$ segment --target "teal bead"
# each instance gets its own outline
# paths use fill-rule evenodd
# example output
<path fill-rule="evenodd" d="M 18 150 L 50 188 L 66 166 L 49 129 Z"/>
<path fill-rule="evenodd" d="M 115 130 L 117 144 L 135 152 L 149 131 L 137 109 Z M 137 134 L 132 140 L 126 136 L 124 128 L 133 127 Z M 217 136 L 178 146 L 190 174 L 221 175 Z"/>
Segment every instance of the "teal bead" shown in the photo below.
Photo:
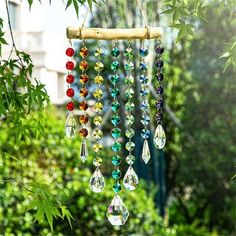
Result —
<path fill-rule="evenodd" d="M 111 121 L 114 126 L 118 125 L 120 122 L 120 117 L 117 115 L 113 115 Z"/>
<path fill-rule="evenodd" d="M 119 138 L 121 135 L 121 130 L 119 128 L 116 128 L 112 129 L 112 137 L 115 139 Z"/>
<path fill-rule="evenodd" d="M 117 192 L 121 191 L 121 184 L 119 183 L 115 183 L 113 186 L 113 190 L 115 193 L 119 193 Z"/>
<path fill-rule="evenodd" d="M 120 90 L 118 88 L 114 88 L 113 90 L 112 88 L 111 95 L 113 98 L 117 98 L 120 94 Z"/>
<path fill-rule="evenodd" d="M 112 150 L 115 152 L 117 152 L 121 150 L 121 144 L 118 142 L 114 142 L 112 146 Z"/>
<path fill-rule="evenodd" d="M 129 141 L 128 143 L 127 141 L 125 148 L 126 146 L 126 150 L 131 151 L 133 151 L 135 147 L 135 144 L 133 142 Z"/>
<path fill-rule="evenodd" d="M 124 94 L 127 99 L 131 99 L 132 98 L 134 94 L 134 90 L 131 88 L 129 88 L 125 90 L 125 94 Z"/>
<path fill-rule="evenodd" d="M 114 85 L 120 82 L 120 77 L 118 75 L 113 75 L 111 78 L 112 85 L 113 83 Z"/>
<path fill-rule="evenodd" d="M 120 103 L 116 101 L 115 101 L 111 104 L 111 108 L 113 112 L 117 112 L 120 108 Z"/>
<path fill-rule="evenodd" d="M 125 110 L 129 112 L 133 111 L 135 107 L 134 103 L 130 102 L 127 102 L 125 105 Z"/>
<path fill-rule="evenodd" d="M 114 57 L 118 57 L 120 53 L 119 48 L 115 47 L 117 48 L 113 48 L 111 52 L 111 55 Z"/>
<path fill-rule="evenodd" d="M 113 170 L 112 173 L 112 177 L 116 180 L 120 178 L 121 176 L 121 171 L 119 170 Z"/>
<path fill-rule="evenodd" d="M 140 56 L 143 57 L 144 57 L 148 55 L 148 49 L 143 47 L 140 49 Z"/>
<path fill-rule="evenodd" d="M 134 123 L 135 119 L 133 115 L 130 114 L 125 117 L 128 127 L 129 126 L 130 126 Z"/>
<path fill-rule="evenodd" d="M 112 157 L 112 163 L 115 167 L 116 166 L 120 165 L 121 161 L 121 160 L 120 156 L 116 155 Z"/>
<path fill-rule="evenodd" d="M 126 71 L 132 71 L 134 69 L 134 65 L 133 62 L 129 62 L 124 65 L 126 66 L 124 66 Z"/>
<path fill-rule="evenodd" d="M 111 65 L 111 69 L 114 71 L 117 71 L 119 69 L 120 65 L 121 64 L 117 61 L 113 61 Z"/>

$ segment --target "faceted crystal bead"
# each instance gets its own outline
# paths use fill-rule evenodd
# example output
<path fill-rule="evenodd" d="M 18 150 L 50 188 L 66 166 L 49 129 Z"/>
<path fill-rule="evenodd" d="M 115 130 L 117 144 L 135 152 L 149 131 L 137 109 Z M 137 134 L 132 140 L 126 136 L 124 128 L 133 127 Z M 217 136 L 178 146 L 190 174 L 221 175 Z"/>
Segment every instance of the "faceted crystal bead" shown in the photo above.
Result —
<path fill-rule="evenodd" d="M 103 50 L 101 48 L 97 48 L 95 51 L 94 55 L 99 58 L 103 55 Z"/>
<path fill-rule="evenodd" d="M 88 93 L 88 89 L 85 87 L 84 87 L 80 89 L 80 96 L 83 97 L 87 97 Z"/>
<path fill-rule="evenodd" d="M 86 84 L 87 83 L 89 79 L 88 75 L 84 74 L 83 73 L 80 77 L 80 83 L 82 84 Z"/>
<path fill-rule="evenodd" d="M 97 167 L 101 165 L 102 163 L 102 158 L 98 156 L 97 156 L 95 157 L 94 157 L 93 161 L 93 165 Z"/>
<path fill-rule="evenodd" d="M 126 150 L 130 151 L 130 152 L 134 150 L 135 146 L 135 144 L 133 142 L 129 141 L 128 143 L 127 141 L 125 148 L 126 146 Z"/>
<path fill-rule="evenodd" d="M 131 191 L 135 189 L 137 186 L 139 182 L 138 177 L 134 170 L 132 166 L 130 166 L 127 171 L 123 179 L 123 182 L 124 186 L 127 190 L 131 190 Z"/>
<path fill-rule="evenodd" d="M 156 53 L 159 54 L 163 54 L 164 52 L 164 48 L 159 46 L 157 46 L 156 49 Z"/>
<path fill-rule="evenodd" d="M 120 63 L 117 61 L 113 61 L 111 65 L 111 69 L 114 71 L 117 71 L 119 69 Z"/>
<path fill-rule="evenodd" d="M 73 97 L 74 95 L 74 90 L 72 88 L 68 88 L 66 92 L 67 96 L 69 97 Z"/>
<path fill-rule="evenodd" d="M 116 155 L 112 157 L 112 163 L 115 167 L 116 166 L 120 165 L 121 161 L 121 160 L 120 156 Z"/>
<path fill-rule="evenodd" d="M 118 142 L 114 142 L 112 146 L 112 150 L 115 152 L 117 152 L 121 150 L 121 144 Z"/>
<path fill-rule="evenodd" d="M 104 189 L 105 183 L 104 178 L 98 166 L 90 179 L 90 187 L 92 191 L 97 193 L 102 191 Z"/>
<path fill-rule="evenodd" d="M 147 84 L 148 83 L 148 79 L 145 75 L 141 75 L 140 78 L 140 82 L 143 84 Z"/>
<path fill-rule="evenodd" d="M 135 119 L 133 115 L 130 114 L 125 117 L 128 127 L 129 126 L 130 126 L 134 123 Z"/>
<path fill-rule="evenodd" d="M 150 159 L 151 156 L 148 142 L 149 141 L 145 140 L 144 141 L 142 152 L 142 158 L 145 163 L 146 165 Z"/>
<path fill-rule="evenodd" d="M 130 60 L 133 58 L 133 53 L 132 48 L 129 47 L 125 49 L 125 53 L 124 53 L 126 57 Z"/>
<path fill-rule="evenodd" d="M 158 94 L 162 94 L 164 90 L 162 86 L 160 86 L 156 89 L 157 93 Z"/>
<path fill-rule="evenodd" d="M 125 90 L 125 94 L 124 94 L 127 99 L 131 99 L 132 98 L 134 94 L 134 90 L 131 88 L 129 88 Z"/>
<path fill-rule="evenodd" d="M 158 81 L 163 81 L 164 77 L 162 73 L 158 73 L 157 72 L 156 77 Z"/>
<path fill-rule="evenodd" d="M 81 57 L 87 57 L 89 53 L 88 49 L 85 47 L 83 47 L 81 48 L 79 53 Z"/>
<path fill-rule="evenodd" d="M 142 138 L 144 139 L 148 139 L 149 138 L 151 133 L 150 130 L 146 129 L 142 129 L 141 134 Z"/>
<path fill-rule="evenodd" d="M 160 112 L 156 114 L 156 120 L 158 124 L 160 124 L 162 120 L 163 116 L 163 113 Z"/>
<path fill-rule="evenodd" d="M 119 49 L 116 47 L 117 48 L 113 48 L 111 54 L 113 57 L 118 57 L 120 53 Z"/>
<path fill-rule="evenodd" d="M 95 90 L 93 94 L 94 98 L 99 99 L 101 99 L 103 95 L 103 91 L 99 88 L 95 89 Z"/>
<path fill-rule="evenodd" d="M 132 71 L 134 69 L 134 65 L 133 62 L 129 62 L 124 65 L 126 66 L 124 66 L 126 71 Z"/>
<path fill-rule="evenodd" d="M 115 226 L 120 226 L 125 224 L 128 218 L 129 214 L 129 213 L 126 207 L 121 199 L 119 195 L 115 195 L 111 203 L 108 208 L 106 215 L 110 223 Z"/>
<path fill-rule="evenodd" d="M 154 135 L 154 144 L 156 148 L 160 149 L 164 148 L 166 141 L 166 137 L 165 132 L 162 126 L 159 124 L 156 129 Z"/>
<path fill-rule="evenodd" d="M 115 139 L 119 138 L 121 135 L 121 130 L 119 128 L 116 128 L 112 129 L 112 137 Z"/>
<path fill-rule="evenodd" d="M 120 122 L 120 117 L 118 115 L 114 115 L 114 117 L 113 115 L 111 121 L 114 126 L 118 125 Z"/>
<path fill-rule="evenodd" d="M 79 63 L 79 67 L 81 71 L 84 71 L 88 69 L 88 62 L 86 61 L 82 61 Z"/>
<path fill-rule="evenodd" d="M 141 104 L 141 108 L 143 111 L 147 111 L 147 110 L 149 107 L 147 102 L 145 101 L 144 100 Z"/>
<path fill-rule="evenodd" d="M 129 154 L 126 158 L 126 162 L 130 165 L 132 165 L 134 163 L 135 159 L 135 157 L 131 154 Z"/>
<path fill-rule="evenodd" d="M 97 111 L 97 113 L 101 112 L 103 108 L 103 104 L 100 102 L 98 102 L 94 104 L 94 109 L 96 113 Z"/>
<path fill-rule="evenodd" d="M 69 74 L 68 76 L 67 74 L 66 81 L 68 84 L 72 84 L 73 83 L 75 79 L 73 75 L 71 74 Z"/>
<path fill-rule="evenodd" d="M 145 62 L 141 62 L 140 65 L 140 69 L 143 70 L 147 70 L 148 67 L 146 63 Z"/>
<path fill-rule="evenodd" d="M 100 116 L 95 116 L 93 120 L 93 123 L 97 126 L 101 125 L 102 121 L 102 117 Z"/>
<path fill-rule="evenodd" d="M 158 60 L 155 62 L 157 66 L 157 67 L 161 68 L 165 65 L 164 64 L 163 60 L 159 60 L 161 59 Z"/>
<path fill-rule="evenodd" d="M 86 138 L 88 134 L 88 130 L 85 128 L 81 128 L 83 129 L 80 129 L 79 133 L 81 137 L 85 138 L 85 136 Z"/>
<path fill-rule="evenodd" d="M 158 99 L 156 102 L 156 107 L 159 111 L 162 107 L 163 105 L 163 100 L 162 99 Z"/>
<path fill-rule="evenodd" d="M 66 49 L 66 54 L 68 57 L 72 57 L 74 54 L 74 49 L 70 47 Z"/>
<path fill-rule="evenodd" d="M 83 111 L 86 111 L 88 109 L 88 105 L 86 101 L 82 101 L 79 105 L 79 109 Z"/>
<path fill-rule="evenodd" d="M 135 131 L 131 128 L 127 129 L 127 131 L 126 129 L 125 134 L 127 138 L 131 138 L 135 135 Z"/>
<path fill-rule="evenodd" d="M 120 94 L 120 90 L 118 88 L 114 88 L 113 90 L 112 88 L 111 95 L 113 98 L 117 98 Z"/>
<path fill-rule="evenodd" d="M 148 125 L 150 121 L 150 117 L 149 116 L 145 114 L 146 115 L 142 115 L 141 123 L 144 125 Z"/>
<path fill-rule="evenodd" d="M 103 78 L 101 75 L 97 75 L 96 77 L 95 75 L 94 82 L 97 84 L 102 84 L 104 79 Z"/>
<path fill-rule="evenodd" d="M 96 140 L 100 140 L 101 139 L 103 134 L 102 130 L 101 130 L 97 128 L 94 130 L 94 131 L 93 135 Z"/>
<path fill-rule="evenodd" d="M 88 154 L 88 152 L 86 142 L 84 139 L 81 144 L 80 155 L 80 157 L 83 163 L 86 161 Z"/>
<path fill-rule="evenodd" d="M 148 95 L 149 94 L 149 90 L 144 88 L 143 87 L 140 91 L 140 95 L 143 97 Z"/>
<path fill-rule="evenodd" d="M 104 69 L 104 64 L 101 62 L 96 62 L 94 66 L 95 71 L 100 72 Z"/>
<path fill-rule="evenodd" d="M 82 124 L 86 124 L 88 121 L 88 116 L 84 115 L 81 115 L 79 118 L 79 122 Z"/>
<path fill-rule="evenodd" d="M 113 75 L 111 78 L 112 85 L 113 83 L 114 85 L 120 82 L 120 77 L 118 75 Z"/>
<path fill-rule="evenodd" d="M 66 106 L 67 110 L 72 111 L 74 110 L 74 103 L 72 102 L 68 102 Z"/>
<path fill-rule="evenodd" d="M 125 110 L 129 112 L 133 111 L 135 107 L 134 103 L 130 102 L 127 102 L 125 105 Z"/>
<path fill-rule="evenodd" d="M 148 49 L 143 47 L 140 49 L 140 56 L 143 57 L 144 57 L 148 55 Z"/>
<path fill-rule="evenodd" d="M 102 151 L 103 147 L 104 146 L 98 143 L 97 143 L 93 145 L 93 148 L 96 153 L 100 153 L 98 152 Z"/>
<path fill-rule="evenodd" d="M 121 177 L 121 171 L 119 170 L 114 170 L 113 169 L 112 174 L 113 179 L 117 180 L 118 179 Z"/>
<path fill-rule="evenodd" d="M 73 70 L 74 68 L 74 63 L 72 61 L 68 61 L 66 64 L 66 69 L 69 70 Z"/>
<path fill-rule="evenodd" d="M 126 84 L 130 85 L 134 83 L 134 77 L 131 75 L 127 75 L 124 80 L 125 84 Z"/>
<path fill-rule="evenodd" d="M 120 108 L 120 103 L 116 101 L 115 101 L 111 104 L 111 108 L 113 112 L 117 112 Z"/>
<path fill-rule="evenodd" d="M 71 138 L 75 136 L 77 130 L 77 126 L 76 121 L 72 113 L 69 113 L 69 114 L 66 120 L 65 129 L 65 133 L 68 138 Z"/>
<path fill-rule="evenodd" d="M 113 190 L 116 194 L 117 193 L 121 190 L 121 184 L 117 182 L 117 184 L 116 182 L 113 186 Z"/>

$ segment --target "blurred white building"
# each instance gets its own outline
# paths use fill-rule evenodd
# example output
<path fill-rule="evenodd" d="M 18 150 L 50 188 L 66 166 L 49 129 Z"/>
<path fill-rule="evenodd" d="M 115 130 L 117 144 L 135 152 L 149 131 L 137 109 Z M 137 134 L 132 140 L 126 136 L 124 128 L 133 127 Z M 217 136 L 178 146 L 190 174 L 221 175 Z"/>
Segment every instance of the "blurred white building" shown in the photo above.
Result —
<path fill-rule="evenodd" d="M 35 66 L 33 74 L 42 83 L 46 85 L 46 89 L 50 97 L 52 103 L 58 105 L 64 103 L 66 99 L 65 93 L 66 89 L 66 85 L 64 76 L 66 71 L 65 66 L 67 59 L 65 55 L 65 51 L 68 45 L 68 41 L 66 38 L 66 26 L 79 26 L 81 24 L 77 18 L 73 8 L 69 9 L 65 12 L 65 6 L 62 1 L 56 0 L 52 1 L 52 5 L 49 5 L 49 0 L 42 1 L 42 5 L 38 1 L 34 1 L 31 10 L 26 0 L 23 1 L 19 0 L 9 0 L 9 9 L 12 27 L 17 48 L 26 52 L 31 55 L 31 57 Z M 11 42 L 7 21 L 7 14 L 4 0 L 0 0 L 0 16 L 4 21 L 4 28 L 7 41 Z M 3 60 L 8 57 L 11 47 L 6 45 L 3 49 Z M 85 9 L 81 7 L 80 13 L 82 19 Z"/>

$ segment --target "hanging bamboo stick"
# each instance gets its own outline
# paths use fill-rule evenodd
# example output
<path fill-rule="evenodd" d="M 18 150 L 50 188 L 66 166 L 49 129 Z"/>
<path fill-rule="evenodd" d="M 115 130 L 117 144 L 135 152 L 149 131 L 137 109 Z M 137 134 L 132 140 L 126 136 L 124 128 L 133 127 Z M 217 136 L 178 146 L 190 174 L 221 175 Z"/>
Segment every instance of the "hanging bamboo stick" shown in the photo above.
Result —
<path fill-rule="evenodd" d="M 160 38 L 164 36 L 163 29 L 160 27 L 140 28 L 119 29 L 96 28 L 78 28 L 68 27 L 67 30 L 67 38 L 70 39 L 102 39 L 106 40 L 123 39 L 151 39 Z"/>

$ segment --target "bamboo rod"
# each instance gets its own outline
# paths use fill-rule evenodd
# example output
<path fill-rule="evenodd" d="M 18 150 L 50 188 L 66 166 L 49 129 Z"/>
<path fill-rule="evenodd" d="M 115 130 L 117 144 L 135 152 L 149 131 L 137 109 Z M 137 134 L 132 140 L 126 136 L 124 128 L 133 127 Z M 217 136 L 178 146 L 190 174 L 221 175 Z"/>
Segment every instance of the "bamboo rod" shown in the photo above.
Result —
<path fill-rule="evenodd" d="M 103 39 L 107 40 L 124 39 L 151 39 L 160 38 L 164 36 L 163 29 L 160 27 L 140 28 L 121 29 L 117 29 L 97 28 L 78 28 L 68 27 L 67 30 L 67 38 L 70 39 Z"/>

